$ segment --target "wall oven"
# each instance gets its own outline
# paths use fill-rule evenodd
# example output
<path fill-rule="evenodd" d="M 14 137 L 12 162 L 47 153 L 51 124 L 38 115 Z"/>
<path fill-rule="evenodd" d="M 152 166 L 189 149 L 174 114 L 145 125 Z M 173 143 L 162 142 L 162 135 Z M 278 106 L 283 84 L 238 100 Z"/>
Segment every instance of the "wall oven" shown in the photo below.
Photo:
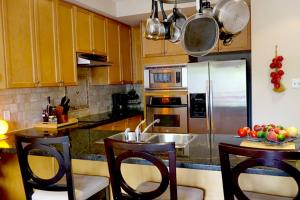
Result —
<path fill-rule="evenodd" d="M 187 120 L 187 95 L 168 96 L 158 95 L 153 96 L 146 96 L 146 116 L 147 124 L 149 124 L 156 119 L 160 119 L 160 122 L 154 125 L 150 131 L 160 133 L 187 133 L 187 129 L 188 125 Z"/>
<path fill-rule="evenodd" d="M 165 90 L 182 89 L 186 89 L 187 87 L 187 69 L 186 65 L 180 64 L 182 65 L 170 65 L 150 66 L 146 66 L 144 70 L 144 86 L 146 90 Z"/>

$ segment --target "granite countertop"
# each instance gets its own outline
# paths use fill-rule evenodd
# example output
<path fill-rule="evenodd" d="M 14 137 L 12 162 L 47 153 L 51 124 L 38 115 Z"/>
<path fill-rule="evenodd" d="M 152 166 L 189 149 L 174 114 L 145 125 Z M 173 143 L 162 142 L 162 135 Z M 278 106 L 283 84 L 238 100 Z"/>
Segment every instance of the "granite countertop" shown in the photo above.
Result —
<path fill-rule="evenodd" d="M 118 121 L 124 119 L 136 116 L 137 115 L 143 115 L 143 111 L 139 110 L 130 110 L 126 113 L 122 114 L 114 114 L 111 112 L 102 113 L 98 114 L 91 115 L 79 118 L 78 119 L 78 127 L 81 128 L 93 128 L 102 125 Z"/>
<path fill-rule="evenodd" d="M 209 170 L 213 170 L 217 171 L 220 170 L 220 166 L 218 148 L 218 144 L 221 142 L 229 143 L 239 145 L 243 139 L 235 137 L 232 135 L 217 134 L 210 136 L 207 134 L 198 134 L 193 139 L 182 153 L 182 149 L 177 152 L 177 167 L 181 168 Z M 49 137 L 67 135 L 70 137 L 71 145 L 71 153 L 73 159 L 79 159 L 101 161 L 106 161 L 104 146 L 101 141 L 105 138 L 118 134 L 118 131 L 109 131 L 75 128 L 66 128 L 66 129 L 50 132 L 34 129 L 29 129 L 17 132 L 15 133 L 20 134 L 41 137 L 39 136 Z M 13 134 L 11 134 L 7 140 L 0 141 L 0 153 L 16 153 Z M 250 173 L 263 174 L 281 176 L 287 176 L 283 171 L 264 168 L 255 168 L 248 171 Z M 137 164 L 150 164 L 145 161 L 138 159 L 132 159 L 127 162 Z M 296 139 L 295 142 L 297 152 L 300 148 L 300 139 Z M 234 163 L 235 162 L 241 161 L 242 157 L 235 157 Z M 293 165 L 300 168 L 299 163 L 294 162 Z"/>

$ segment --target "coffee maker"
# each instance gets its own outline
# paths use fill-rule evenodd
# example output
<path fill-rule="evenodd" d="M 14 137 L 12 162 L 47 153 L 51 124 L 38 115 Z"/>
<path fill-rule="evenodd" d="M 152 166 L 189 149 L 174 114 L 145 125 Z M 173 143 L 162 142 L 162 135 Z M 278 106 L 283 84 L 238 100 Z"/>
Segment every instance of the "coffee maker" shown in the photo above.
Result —
<path fill-rule="evenodd" d="M 119 93 L 116 93 L 112 94 L 112 101 L 113 105 L 112 110 L 112 114 L 117 116 L 120 115 L 125 115 L 127 113 L 128 109 L 128 95 L 126 94 Z"/>

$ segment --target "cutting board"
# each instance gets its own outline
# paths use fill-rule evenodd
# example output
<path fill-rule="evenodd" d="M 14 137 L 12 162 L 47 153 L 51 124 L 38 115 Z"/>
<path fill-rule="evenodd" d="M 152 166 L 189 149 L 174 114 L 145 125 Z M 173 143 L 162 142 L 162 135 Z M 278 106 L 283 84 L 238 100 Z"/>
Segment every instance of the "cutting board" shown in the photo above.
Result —
<path fill-rule="evenodd" d="M 35 128 L 53 129 L 58 129 L 58 128 L 74 124 L 78 123 L 78 119 L 74 118 L 70 118 L 69 117 L 68 122 L 64 123 L 56 124 L 58 123 L 44 122 L 40 122 L 34 125 Z"/>
<path fill-rule="evenodd" d="M 279 145 L 273 145 L 261 142 L 247 141 L 242 141 L 240 145 L 241 146 L 254 148 L 271 149 L 288 150 L 295 150 L 296 148 L 296 147 L 295 143 L 291 142 L 289 142 Z"/>

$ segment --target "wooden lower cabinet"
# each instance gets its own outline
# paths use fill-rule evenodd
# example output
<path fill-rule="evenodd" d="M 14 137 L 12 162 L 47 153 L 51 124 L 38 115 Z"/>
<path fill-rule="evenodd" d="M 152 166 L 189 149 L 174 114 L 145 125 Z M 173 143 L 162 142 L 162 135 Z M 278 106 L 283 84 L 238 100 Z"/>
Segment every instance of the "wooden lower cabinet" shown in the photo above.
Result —
<path fill-rule="evenodd" d="M 139 122 L 142 120 L 142 116 L 141 115 L 137 115 L 137 116 L 132 117 L 118 121 L 111 123 L 99 126 L 93 129 L 94 130 L 108 130 L 123 131 L 127 128 L 130 128 L 131 131 L 134 131 Z"/>

